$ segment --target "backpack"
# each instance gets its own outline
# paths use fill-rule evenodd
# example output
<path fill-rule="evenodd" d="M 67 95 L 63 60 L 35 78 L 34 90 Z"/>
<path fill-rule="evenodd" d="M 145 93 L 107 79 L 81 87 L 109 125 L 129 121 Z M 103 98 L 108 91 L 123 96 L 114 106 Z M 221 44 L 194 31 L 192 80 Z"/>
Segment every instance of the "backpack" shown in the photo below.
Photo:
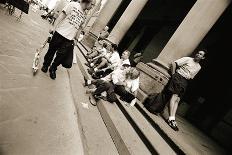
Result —
<path fill-rule="evenodd" d="M 144 100 L 143 104 L 148 111 L 154 114 L 161 113 L 163 110 L 165 106 L 169 99 L 168 96 L 163 93 L 155 93 L 148 95 L 148 97 Z"/>

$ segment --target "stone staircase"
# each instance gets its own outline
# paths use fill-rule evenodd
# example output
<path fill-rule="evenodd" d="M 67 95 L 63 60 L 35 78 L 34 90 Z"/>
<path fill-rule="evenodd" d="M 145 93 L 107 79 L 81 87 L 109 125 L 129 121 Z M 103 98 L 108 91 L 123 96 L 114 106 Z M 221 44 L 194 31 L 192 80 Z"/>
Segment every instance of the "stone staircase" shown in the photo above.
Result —
<path fill-rule="evenodd" d="M 129 107 L 119 101 L 115 104 L 108 103 L 107 101 L 100 100 L 97 104 L 97 108 L 105 125 L 110 136 L 114 144 L 118 154 L 136 154 L 140 155 L 153 154 L 161 154 L 165 155 L 174 154 L 204 154 L 209 151 L 206 148 L 203 152 L 201 148 L 197 148 L 191 143 L 186 142 L 185 135 L 182 131 L 176 132 L 171 129 L 160 116 L 153 115 L 145 109 L 141 102 L 143 101 L 146 95 L 143 91 L 139 90 L 137 97 L 138 101 L 134 107 Z M 91 79 L 91 78 L 87 71 L 87 67 L 83 64 L 86 62 L 85 55 L 88 50 L 88 47 L 82 44 L 78 44 L 77 49 L 77 54 L 78 66 L 83 76 L 87 79 Z M 219 154 L 216 152 L 211 150 L 215 154 Z M 107 152 L 102 154 L 108 154 Z M 108 147 L 107 145 L 104 147 Z"/>

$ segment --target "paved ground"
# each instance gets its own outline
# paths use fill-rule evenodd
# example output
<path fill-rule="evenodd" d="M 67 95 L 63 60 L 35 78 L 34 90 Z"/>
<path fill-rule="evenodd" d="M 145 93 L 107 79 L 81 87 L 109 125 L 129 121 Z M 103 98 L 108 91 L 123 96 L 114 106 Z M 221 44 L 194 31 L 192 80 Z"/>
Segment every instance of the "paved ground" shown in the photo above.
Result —
<path fill-rule="evenodd" d="M 70 87 L 69 78 L 66 70 L 61 68 L 58 72 L 58 76 L 56 80 L 51 80 L 47 74 L 39 72 L 34 78 L 31 71 L 31 66 L 35 51 L 46 38 L 48 34 L 49 24 L 40 18 L 38 14 L 31 12 L 27 15 L 24 15 L 21 21 L 17 21 L 15 17 L 6 15 L 2 6 L 0 4 L 0 154 L 35 155 L 39 154 L 43 155 L 47 154 L 52 155 L 64 155 L 83 154 L 83 149 L 79 131 L 75 107 Z"/>

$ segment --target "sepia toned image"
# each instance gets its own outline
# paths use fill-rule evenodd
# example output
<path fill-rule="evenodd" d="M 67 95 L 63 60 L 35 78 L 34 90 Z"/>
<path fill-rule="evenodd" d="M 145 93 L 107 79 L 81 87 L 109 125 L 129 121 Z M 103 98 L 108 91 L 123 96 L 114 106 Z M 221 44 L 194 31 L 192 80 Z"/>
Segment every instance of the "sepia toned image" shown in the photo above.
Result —
<path fill-rule="evenodd" d="M 230 59 L 231 44 L 229 39 L 232 33 L 232 4 L 230 0 L 67 0 L 0 0 L 0 155 L 174 155 L 229 155 L 232 151 L 232 106 L 229 98 L 231 91 L 230 72 L 231 68 Z"/>

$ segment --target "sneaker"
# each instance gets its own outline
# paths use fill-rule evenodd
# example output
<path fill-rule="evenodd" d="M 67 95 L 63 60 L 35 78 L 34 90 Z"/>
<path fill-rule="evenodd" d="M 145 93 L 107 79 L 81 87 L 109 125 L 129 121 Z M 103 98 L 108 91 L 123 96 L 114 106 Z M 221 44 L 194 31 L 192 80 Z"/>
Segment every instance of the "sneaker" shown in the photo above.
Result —
<path fill-rule="evenodd" d="M 94 106 L 98 105 L 97 104 L 97 100 L 96 102 L 97 99 L 94 97 L 96 96 L 90 95 L 89 98 L 90 103 Z"/>
<path fill-rule="evenodd" d="M 56 76 L 56 71 L 50 68 L 49 70 L 50 74 L 50 78 L 54 80 L 55 80 Z"/>
<path fill-rule="evenodd" d="M 131 101 L 130 106 L 134 106 L 136 103 L 136 98 Z"/>
<path fill-rule="evenodd" d="M 168 124 L 173 130 L 178 131 L 179 131 L 178 126 L 177 128 L 177 124 L 175 120 L 168 120 Z"/>
<path fill-rule="evenodd" d="M 47 73 L 48 69 L 48 67 L 46 66 L 42 66 L 41 71 L 45 73 Z"/>
<path fill-rule="evenodd" d="M 88 81 L 84 75 L 84 87 L 88 86 Z"/>

